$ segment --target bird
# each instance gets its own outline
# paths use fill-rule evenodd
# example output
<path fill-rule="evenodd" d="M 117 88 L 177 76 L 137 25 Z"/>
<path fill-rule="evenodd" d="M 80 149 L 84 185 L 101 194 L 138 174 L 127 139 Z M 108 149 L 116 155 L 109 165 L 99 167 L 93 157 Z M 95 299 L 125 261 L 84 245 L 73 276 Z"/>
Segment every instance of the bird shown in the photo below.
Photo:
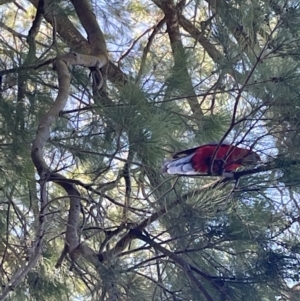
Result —
<path fill-rule="evenodd" d="M 173 155 L 172 159 L 165 161 L 164 164 L 163 171 L 169 174 L 190 175 L 220 175 L 231 176 L 233 172 L 240 167 L 257 164 L 261 160 L 259 155 L 255 151 L 229 144 L 223 143 L 220 144 L 216 143 L 212 143 L 181 151 Z"/>

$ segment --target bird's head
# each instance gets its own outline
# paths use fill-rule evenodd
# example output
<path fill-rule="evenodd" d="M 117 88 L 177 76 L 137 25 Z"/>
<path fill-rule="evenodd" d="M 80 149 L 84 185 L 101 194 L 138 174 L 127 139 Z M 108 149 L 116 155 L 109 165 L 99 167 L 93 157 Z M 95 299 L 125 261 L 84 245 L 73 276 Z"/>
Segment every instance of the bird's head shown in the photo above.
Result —
<path fill-rule="evenodd" d="M 250 149 L 243 159 L 243 164 L 252 165 L 250 164 L 255 164 L 261 161 L 261 159 L 259 155 L 255 152 L 251 150 Z"/>

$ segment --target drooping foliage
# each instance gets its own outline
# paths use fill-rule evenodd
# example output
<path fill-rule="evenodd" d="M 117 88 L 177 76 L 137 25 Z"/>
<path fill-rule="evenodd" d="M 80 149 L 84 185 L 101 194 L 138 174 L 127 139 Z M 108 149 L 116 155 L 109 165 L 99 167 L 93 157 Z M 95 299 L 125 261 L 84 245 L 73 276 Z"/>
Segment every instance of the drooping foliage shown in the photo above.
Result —
<path fill-rule="evenodd" d="M 62 1 L 31 0 L 27 1 L 1 1 L 0 70 L 1 80 L 0 103 L 0 234 L 0 266 L 1 300 L 199 300 L 203 301 L 248 300 L 299 300 L 299 189 L 300 185 L 299 160 L 299 114 L 300 107 L 299 70 L 299 33 L 300 9 L 298 1 L 199 0 L 195 1 L 150 0 L 142 1 L 96 1 L 80 0 Z M 169 176 L 162 172 L 162 162 L 180 150 L 211 142 L 225 142 L 257 152 L 262 160 L 258 165 L 239 169 L 231 179 L 209 175 L 194 177 Z"/>

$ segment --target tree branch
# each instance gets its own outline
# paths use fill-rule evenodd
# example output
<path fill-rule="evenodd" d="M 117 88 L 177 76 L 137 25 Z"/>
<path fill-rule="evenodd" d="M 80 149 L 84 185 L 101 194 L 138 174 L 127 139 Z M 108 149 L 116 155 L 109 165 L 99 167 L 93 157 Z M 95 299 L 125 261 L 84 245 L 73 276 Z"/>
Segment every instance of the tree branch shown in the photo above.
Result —
<path fill-rule="evenodd" d="M 92 48 L 92 54 L 97 55 L 101 54 L 107 57 L 107 52 L 105 39 L 103 34 L 96 19 L 95 14 L 93 13 L 88 1 L 86 0 L 71 0 L 72 4 L 73 4 L 76 11 L 78 17 L 88 36 L 88 41 Z"/>
<path fill-rule="evenodd" d="M 182 75 L 182 80 L 184 84 L 181 88 L 184 97 L 186 97 L 190 107 L 196 119 L 200 119 L 203 114 L 194 89 L 193 84 L 189 75 L 188 70 L 186 65 L 185 52 L 183 44 L 181 40 L 181 36 L 179 28 L 178 11 L 179 8 L 175 6 L 172 0 L 164 0 L 160 1 L 156 0 L 153 0 L 154 3 L 163 10 L 167 26 L 167 30 L 169 37 L 173 55 L 174 59 L 174 67 L 175 71 L 178 67 L 177 74 L 179 71 Z M 186 95 L 193 95 L 191 96 L 184 96 Z"/>
<path fill-rule="evenodd" d="M 134 229 L 130 231 L 132 235 L 149 244 L 154 249 L 159 251 L 170 258 L 176 263 L 180 266 L 187 276 L 191 281 L 208 301 L 214 301 L 214 299 L 213 299 L 205 288 L 203 284 L 199 281 L 193 273 L 191 265 L 186 262 L 186 261 L 176 254 L 157 243 L 149 237 L 146 236 L 142 234 L 142 232 L 135 229 Z"/>

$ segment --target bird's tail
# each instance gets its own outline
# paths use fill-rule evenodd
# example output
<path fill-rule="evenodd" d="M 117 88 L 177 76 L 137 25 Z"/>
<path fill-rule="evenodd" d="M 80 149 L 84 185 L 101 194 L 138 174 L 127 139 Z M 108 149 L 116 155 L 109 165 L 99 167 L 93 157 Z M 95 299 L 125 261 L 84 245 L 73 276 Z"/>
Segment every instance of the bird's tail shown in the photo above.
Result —
<path fill-rule="evenodd" d="M 166 161 L 164 162 L 163 171 L 169 174 L 174 174 L 191 175 L 195 175 L 200 173 L 198 172 L 193 168 L 191 159 L 194 155 L 194 153 L 191 154 L 191 155 L 180 158 L 175 159 Z"/>

